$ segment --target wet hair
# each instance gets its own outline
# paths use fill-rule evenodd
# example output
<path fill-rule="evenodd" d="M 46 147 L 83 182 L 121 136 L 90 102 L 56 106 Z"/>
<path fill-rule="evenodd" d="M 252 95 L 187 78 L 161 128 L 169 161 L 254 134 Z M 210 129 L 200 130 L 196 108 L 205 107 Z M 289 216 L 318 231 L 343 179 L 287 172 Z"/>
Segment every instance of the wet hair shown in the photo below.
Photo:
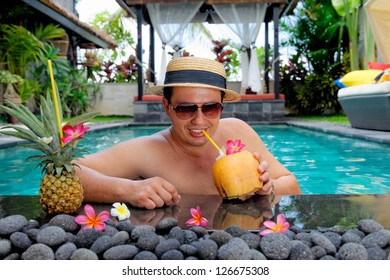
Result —
<path fill-rule="evenodd" d="M 171 99 L 173 92 L 173 87 L 164 87 L 163 90 L 163 94 L 164 98 L 166 98 L 168 102 L 168 104 L 171 104 Z M 221 101 L 223 104 L 224 95 L 225 97 L 225 92 L 223 91 L 221 91 Z"/>

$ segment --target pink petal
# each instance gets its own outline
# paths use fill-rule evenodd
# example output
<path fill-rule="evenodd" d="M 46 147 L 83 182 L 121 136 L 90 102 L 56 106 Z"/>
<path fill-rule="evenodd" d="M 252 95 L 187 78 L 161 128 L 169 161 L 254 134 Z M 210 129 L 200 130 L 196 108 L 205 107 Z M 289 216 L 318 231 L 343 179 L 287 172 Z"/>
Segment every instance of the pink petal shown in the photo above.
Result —
<path fill-rule="evenodd" d="M 198 210 L 199 209 L 191 208 L 190 211 L 191 215 L 195 218 L 197 217 L 199 213 Z"/>
<path fill-rule="evenodd" d="M 74 130 L 75 129 L 71 126 L 69 125 L 65 125 L 67 126 L 64 126 L 62 130 L 63 130 L 63 132 L 69 135 L 69 134 L 73 134 Z"/>
<path fill-rule="evenodd" d="M 230 148 L 230 147 L 226 150 L 226 154 L 229 155 L 234 153 L 234 148 Z"/>
<path fill-rule="evenodd" d="M 283 228 L 282 232 L 284 232 L 288 230 L 290 225 L 288 222 L 287 222 L 283 224 L 282 228 Z"/>
<path fill-rule="evenodd" d="M 110 214 L 106 211 L 102 211 L 101 214 L 100 212 L 96 218 L 97 221 L 98 219 L 98 221 L 103 223 L 109 219 L 110 218 Z"/>
<path fill-rule="evenodd" d="M 68 135 L 66 136 L 61 139 L 64 144 L 65 144 L 73 140 L 74 138 L 72 135 Z"/>
<path fill-rule="evenodd" d="M 85 230 L 85 229 L 89 229 L 93 228 L 93 224 L 91 223 L 86 224 L 85 227 L 84 225 L 82 229 Z"/>
<path fill-rule="evenodd" d="M 278 214 L 277 217 L 277 224 L 281 225 L 285 223 L 286 222 L 286 218 L 285 218 L 284 214 Z"/>
<path fill-rule="evenodd" d="M 200 226 L 205 227 L 207 226 L 208 222 L 209 221 L 205 218 L 202 218 L 200 224 Z"/>
<path fill-rule="evenodd" d="M 270 229 L 276 229 L 277 226 L 275 222 L 267 220 L 268 221 L 264 221 L 263 224 L 265 226 L 269 228 Z"/>
<path fill-rule="evenodd" d="M 238 147 L 240 151 L 246 146 L 245 144 L 241 143 Z"/>
<path fill-rule="evenodd" d="M 87 204 L 86 204 L 84 208 L 84 211 L 86 215 L 87 215 L 89 219 L 94 220 L 96 216 L 94 208 L 91 205 Z"/>
<path fill-rule="evenodd" d="M 232 148 L 234 146 L 234 142 L 231 140 L 229 140 L 226 142 L 226 146 L 230 148 Z"/>
<path fill-rule="evenodd" d="M 80 138 L 81 137 L 82 137 L 89 128 L 90 127 L 84 127 L 84 125 L 83 124 L 79 124 L 81 125 L 77 125 L 74 129 L 74 132 L 78 134 Z"/>
<path fill-rule="evenodd" d="M 78 215 L 80 216 L 75 217 L 75 221 L 76 223 L 81 225 L 82 224 L 87 224 L 89 222 L 89 218 L 87 216 L 83 215 Z"/>
<path fill-rule="evenodd" d="M 94 228 L 97 230 L 101 231 L 105 229 L 106 228 L 106 224 L 104 223 L 97 223 L 99 224 L 95 224 Z"/>
<path fill-rule="evenodd" d="M 190 225 L 193 226 L 197 225 L 197 220 L 194 218 L 192 218 L 186 221 L 186 225 Z"/>
<path fill-rule="evenodd" d="M 259 234 L 262 236 L 264 236 L 275 231 L 268 229 L 265 230 L 261 231 Z"/>

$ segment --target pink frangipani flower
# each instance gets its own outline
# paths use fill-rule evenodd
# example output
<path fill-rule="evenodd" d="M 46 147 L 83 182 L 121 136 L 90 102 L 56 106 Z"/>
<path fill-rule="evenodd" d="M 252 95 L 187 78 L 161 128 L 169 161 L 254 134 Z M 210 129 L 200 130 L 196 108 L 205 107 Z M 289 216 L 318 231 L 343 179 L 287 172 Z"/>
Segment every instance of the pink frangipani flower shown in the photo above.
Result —
<path fill-rule="evenodd" d="M 202 217 L 200 208 L 198 205 L 195 210 L 195 208 L 191 208 L 190 212 L 193 218 L 190 218 L 190 219 L 186 221 L 186 225 L 191 226 L 199 226 L 206 227 L 208 223 L 207 219 L 203 217 Z"/>
<path fill-rule="evenodd" d="M 61 139 L 64 144 L 65 144 L 75 139 L 79 139 L 82 138 L 85 133 L 85 132 L 90 128 L 83 125 L 84 124 L 80 124 L 73 127 L 69 125 L 65 125 L 63 128 L 63 132 L 67 135 Z"/>
<path fill-rule="evenodd" d="M 260 236 L 264 236 L 270 233 L 275 232 L 282 233 L 288 230 L 290 225 L 289 224 L 286 220 L 286 218 L 284 214 L 278 214 L 277 217 L 277 223 L 276 223 L 272 221 L 264 221 L 263 224 L 265 226 L 268 228 L 260 232 Z"/>
<path fill-rule="evenodd" d="M 102 231 L 104 230 L 106 226 L 105 222 L 110 218 L 110 216 L 109 212 L 105 211 L 103 211 L 96 216 L 94 208 L 90 205 L 86 204 L 84 208 L 84 211 L 86 215 L 80 215 L 76 217 L 75 218 L 75 222 L 80 225 L 84 225 L 82 228 L 83 230 L 91 228 L 95 228 L 97 230 Z"/>
<path fill-rule="evenodd" d="M 228 155 L 240 152 L 246 145 L 241 142 L 241 140 L 228 140 L 226 144 L 227 148 L 226 153 L 226 155 Z"/>

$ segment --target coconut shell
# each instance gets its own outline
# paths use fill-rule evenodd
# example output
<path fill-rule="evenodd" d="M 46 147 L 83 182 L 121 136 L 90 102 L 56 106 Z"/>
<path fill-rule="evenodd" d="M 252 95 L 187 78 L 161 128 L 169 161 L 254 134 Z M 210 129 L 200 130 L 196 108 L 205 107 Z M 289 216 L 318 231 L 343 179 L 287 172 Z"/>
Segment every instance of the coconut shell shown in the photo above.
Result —
<path fill-rule="evenodd" d="M 246 150 L 240 152 L 228 155 L 216 161 L 212 167 L 213 178 L 218 191 L 222 198 L 227 199 L 240 198 L 238 199 L 244 200 L 250 197 L 257 191 L 262 188 L 262 183 L 259 179 L 260 174 L 257 169 L 259 163 L 253 156 L 253 154 Z"/>

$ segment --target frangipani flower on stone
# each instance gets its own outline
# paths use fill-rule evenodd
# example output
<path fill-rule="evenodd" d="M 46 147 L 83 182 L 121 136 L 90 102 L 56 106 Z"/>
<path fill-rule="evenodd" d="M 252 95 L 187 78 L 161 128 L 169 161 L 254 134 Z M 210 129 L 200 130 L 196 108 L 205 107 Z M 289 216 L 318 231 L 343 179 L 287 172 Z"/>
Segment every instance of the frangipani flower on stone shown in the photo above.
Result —
<path fill-rule="evenodd" d="M 227 148 L 226 153 L 226 155 L 228 155 L 240 152 L 246 145 L 239 140 L 228 140 L 226 144 Z"/>
<path fill-rule="evenodd" d="M 190 219 L 186 221 L 186 225 L 191 226 L 199 226 L 206 227 L 208 223 L 207 219 L 203 217 L 202 218 L 200 207 L 198 206 L 195 208 L 191 208 L 190 212 L 193 218 L 190 218 Z"/>
<path fill-rule="evenodd" d="M 61 139 L 64 144 L 65 144 L 75 139 L 79 139 L 82 138 L 85 133 L 85 132 L 90 128 L 83 125 L 84 124 L 80 124 L 73 127 L 70 125 L 65 125 L 63 128 L 63 132 L 67 135 Z"/>
<path fill-rule="evenodd" d="M 111 216 L 116 217 L 117 217 L 119 221 L 129 219 L 131 214 L 125 203 L 121 203 L 117 202 L 113 204 L 114 209 L 113 207 L 111 210 Z"/>
<path fill-rule="evenodd" d="M 290 225 L 289 224 L 286 220 L 286 218 L 284 214 L 278 214 L 277 217 L 277 221 L 276 223 L 272 221 L 265 221 L 264 220 L 263 225 L 267 227 L 269 229 L 262 230 L 260 233 L 261 236 L 264 236 L 270 233 L 275 232 L 282 233 L 288 230 Z"/>
<path fill-rule="evenodd" d="M 75 222 L 80 225 L 84 225 L 82 228 L 83 230 L 91 228 L 93 228 L 97 230 L 102 231 L 106 228 L 106 226 L 105 222 L 109 219 L 110 215 L 107 211 L 103 211 L 96 216 L 94 208 L 90 205 L 86 204 L 84 208 L 84 211 L 86 215 L 80 215 L 76 217 L 75 218 Z"/>

